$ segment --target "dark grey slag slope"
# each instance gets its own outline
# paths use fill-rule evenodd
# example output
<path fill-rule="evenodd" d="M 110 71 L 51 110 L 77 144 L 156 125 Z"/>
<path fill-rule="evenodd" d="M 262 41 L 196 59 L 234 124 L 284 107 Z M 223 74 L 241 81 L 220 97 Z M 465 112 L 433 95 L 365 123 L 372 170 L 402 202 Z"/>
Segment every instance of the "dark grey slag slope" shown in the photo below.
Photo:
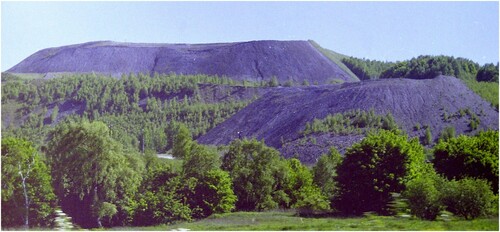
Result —
<path fill-rule="evenodd" d="M 95 72 L 116 75 L 140 72 L 150 74 L 154 73 L 201 74 L 227 76 L 239 80 L 270 80 L 272 76 L 276 76 L 281 83 L 290 80 L 301 83 L 304 79 L 310 82 L 327 83 L 336 80 L 349 82 L 356 81 L 346 73 L 336 64 L 324 56 L 307 41 L 256 41 L 237 43 L 209 44 L 143 44 L 107 42 L 95 42 L 45 49 L 35 53 L 7 71 L 11 73 L 46 73 L 76 72 L 80 73 Z"/>
<path fill-rule="evenodd" d="M 292 141 L 300 137 L 299 132 L 305 128 L 306 122 L 311 122 L 316 118 L 320 119 L 332 114 L 355 109 L 369 110 L 373 108 L 378 114 L 392 113 L 397 123 L 403 127 L 411 136 L 424 137 L 425 130 L 414 130 L 414 126 L 418 123 L 423 126 L 430 125 L 434 139 L 437 139 L 441 131 L 448 126 L 455 126 L 457 134 L 469 133 L 469 120 L 468 116 L 452 118 L 448 123 L 443 120 L 443 113 L 452 114 L 467 108 L 479 115 L 481 122 L 479 128 L 489 128 L 498 129 L 498 112 L 481 98 L 470 90 L 458 78 L 441 76 L 433 79 L 423 80 L 399 79 L 390 79 L 352 83 L 334 86 L 299 88 L 283 88 L 265 95 L 207 133 L 197 140 L 205 144 L 227 144 L 237 137 L 237 132 L 242 131 L 245 136 L 265 140 L 266 144 L 277 148 L 281 148 L 281 141 Z M 360 139 L 358 135 L 354 140 L 347 141 L 347 146 Z"/>

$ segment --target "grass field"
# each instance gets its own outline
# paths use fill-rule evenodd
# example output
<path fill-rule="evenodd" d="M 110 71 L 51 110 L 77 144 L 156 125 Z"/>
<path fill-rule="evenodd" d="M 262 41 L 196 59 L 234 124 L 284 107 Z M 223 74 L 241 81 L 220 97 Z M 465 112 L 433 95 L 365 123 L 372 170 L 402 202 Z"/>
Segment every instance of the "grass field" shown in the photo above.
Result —
<path fill-rule="evenodd" d="M 473 230 L 475 231 L 482 230 L 499 231 L 499 222 L 498 218 L 484 219 L 478 219 L 469 221 L 457 219 L 446 219 L 441 218 L 435 221 L 426 221 L 413 218 L 391 217 L 372 216 L 356 218 L 304 218 L 295 216 L 293 212 L 237 212 L 233 213 L 213 215 L 206 219 L 189 223 L 185 222 L 169 225 L 164 225 L 148 227 L 120 227 L 112 228 L 112 230 L 176 230 L 181 229 L 217 231 L 224 230 L 271 230 L 275 231 L 280 230 L 354 230 L 358 231 L 373 230 Z"/>
<path fill-rule="evenodd" d="M 465 82 L 469 88 L 484 99 L 492 104 L 492 106 L 498 109 L 499 107 L 499 83 L 493 82 L 480 82 L 473 80 L 467 80 L 463 82 Z"/>

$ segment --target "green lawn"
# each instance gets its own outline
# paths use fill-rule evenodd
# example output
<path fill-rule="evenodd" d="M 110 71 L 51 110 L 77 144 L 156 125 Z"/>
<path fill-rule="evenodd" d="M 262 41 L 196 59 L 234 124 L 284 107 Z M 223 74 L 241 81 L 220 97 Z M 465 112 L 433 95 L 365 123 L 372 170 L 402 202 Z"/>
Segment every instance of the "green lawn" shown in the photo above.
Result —
<path fill-rule="evenodd" d="M 164 225 L 148 227 L 120 227 L 112 228 L 112 230 L 172 230 L 181 228 L 193 230 L 208 230 L 212 231 L 227 230 L 333 230 L 355 230 L 359 231 L 370 230 L 476 230 L 488 230 L 499 231 L 499 222 L 498 218 L 486 219 L 478 219 L 469 221 L 456 219 L 450 219 L 448 220 L 440 219 L 436 221 L 426 221 L 413 218 L 391 217 L 372 216 L 357 218 L 304 218 L 296 216 L 291 212 L 237 212 L 233 213 L 214 215 L 206 219 L 189 223 L 185 222 L 169 225 Z"/>

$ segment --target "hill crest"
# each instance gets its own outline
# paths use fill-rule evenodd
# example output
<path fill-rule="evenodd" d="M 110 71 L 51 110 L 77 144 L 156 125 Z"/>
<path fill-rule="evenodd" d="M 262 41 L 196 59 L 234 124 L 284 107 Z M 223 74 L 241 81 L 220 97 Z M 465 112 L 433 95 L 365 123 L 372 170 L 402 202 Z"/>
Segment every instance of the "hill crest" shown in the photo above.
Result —
<path fill-rule="evenodd" d="M 257 41 L 226 43 L 200 44 L 164 44 L 142 43 L 125 43 L 109 41 L 98 41 L 45 49 L 38 51 L 7 71 L 11 73 L 39 73 L 43 74 L 60 73 L 87 73 L 94 72 L 118 76 L 131 73 L 143 73 L 152 75 L 156 73 L 173 73 L 189 75 L 199 74 L 225 76 L 238 80 L 261 81 L 267 81 L 274 77 L 281 83 L 292 81 L 299 84 L 306 80 L 312 83 L 325 84 L 333 82 L 346 82 L 359 81 L 340 68 L 338 64 L 325 56 L 308 41 L 286 41 L 265 40 Z"/>

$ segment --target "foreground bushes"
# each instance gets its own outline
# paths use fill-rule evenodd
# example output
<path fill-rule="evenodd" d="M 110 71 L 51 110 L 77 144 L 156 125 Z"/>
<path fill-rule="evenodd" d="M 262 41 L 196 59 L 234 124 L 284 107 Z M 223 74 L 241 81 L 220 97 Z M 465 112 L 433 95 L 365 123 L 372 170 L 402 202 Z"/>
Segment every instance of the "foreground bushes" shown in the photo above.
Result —
<path fill-rule="evenodd" d="M 489 184 L 486 180 L 467 178 L 456 181 L 457 180 L 448 181 L 438 175 L 432 170 L 428 170 L 430 174 L 413 180 L 408 183 L 404 196 L 408 199 L 408 205 L 412 214 L 420 218 L 428 220 L 434 220 L 442 210 L 446 210 L 465 219 L 472 219 L 480 217 L 498 214 L 498 209 L 497 198 L 490 189 Z"/>
<path fill-rule="evenodd" d="M 478 179 L 466 178 L 457 181 L 455 180 L 449 182 L 444 185 L 445 187 L 441 190 L 443 195 L 442 198 L 443 204 L 447 210 L 466 219 L 472 219 L 483 216 L 498 214 L 498 204 L 496 203 L 498 200 L 490 189 L 490 185 L 486 180 Z"/>
<path fill-rule="evenodd" d="M 412 180 L 408 182 L 407 187 L 403 195 L 408 201 L 408 206 L 412 215 L 414 215 L 422 219 L 431 220 L 435 220 L 438 215 L 439 215 L 440 211 L 444 209 L 442 202 L 441 184 L 444 183 L 444 179 L 440 178 L 434 171 L 430 165 L 426 170 L 427 175 Z"/>
<path fill-rule="evenodd" d="M 498 214 L 497 199 L 481 172 L 490 172 L 491 169 L 475 170 L 474 176 L 469 172 L 458 180 L 448 180 L 436 172 L 431 163 L 426 163 L 423 148 L 416 139 L 410 139 L 400 132 L 382 130 L 371 133 L 364 139 L 347 150 L 344 158 L 334 149 L 322 157 L 312 169 L 300 163 L 298 159 L 284 159 L 277 151 L 254 139 L 233 141 L 221 157 L 218 150 L 203 146 L 193 141 L 187 128 L 179 126 L 175 141 L 182 146 L 175 146 L 175 152 L 182 160 L 165 161 L 151 154 L 140 155 L 123 147 L 111 137 L 107 126 L 100 122 L 65 123 L 55 128 L 47 149 L 55 191 L 63 208 L 80 226 L 86 227 L 131 225 L 142 226 L 171 223 L 181 220 L 189 221 L 235 210 L 250 210 L 297 209 L 298 214 L 307 215 L 336 211 L 344 215 L 361 215 L 369 211 L 390 216 L 400 209 L 422 219 L 435 220 L 444 209 L 466 219 L 470 219 Z M 16 178 L 18 165 L 14 152 L 18 142 L 7 138 L 2 145 L 2 206 L 5 212 L 12 212 L 12 215 L 2 215 L 2 223 L 10 225 L 16 220 L 16 224 L 23 223 L 22 187 Z M 473 144 L 478 145 L 480 151 L 492 151 L 498 149 L 497 132 L 484 132 L 473 138 Z M 470 138 L 463 136 L 440 142 L 436 150 L 456 154 L 455 146 L 444 146 Z M 475 168 L 481 160 L 494 167 L 495 162 L 484 152 L 471 157 Z M 43 177 L 44 189 L 40 189 L 47 197 L 51 196 L 50 178 L 39 171 L 39 177 Z M 395 209 L 394 202 L 408 202 Z M 38 195 L 31 196 L 34 207 Z M 25 155 L 35 150 L 29 147 Z M 27 156 L 19 156 L 23 161 Z"/>

